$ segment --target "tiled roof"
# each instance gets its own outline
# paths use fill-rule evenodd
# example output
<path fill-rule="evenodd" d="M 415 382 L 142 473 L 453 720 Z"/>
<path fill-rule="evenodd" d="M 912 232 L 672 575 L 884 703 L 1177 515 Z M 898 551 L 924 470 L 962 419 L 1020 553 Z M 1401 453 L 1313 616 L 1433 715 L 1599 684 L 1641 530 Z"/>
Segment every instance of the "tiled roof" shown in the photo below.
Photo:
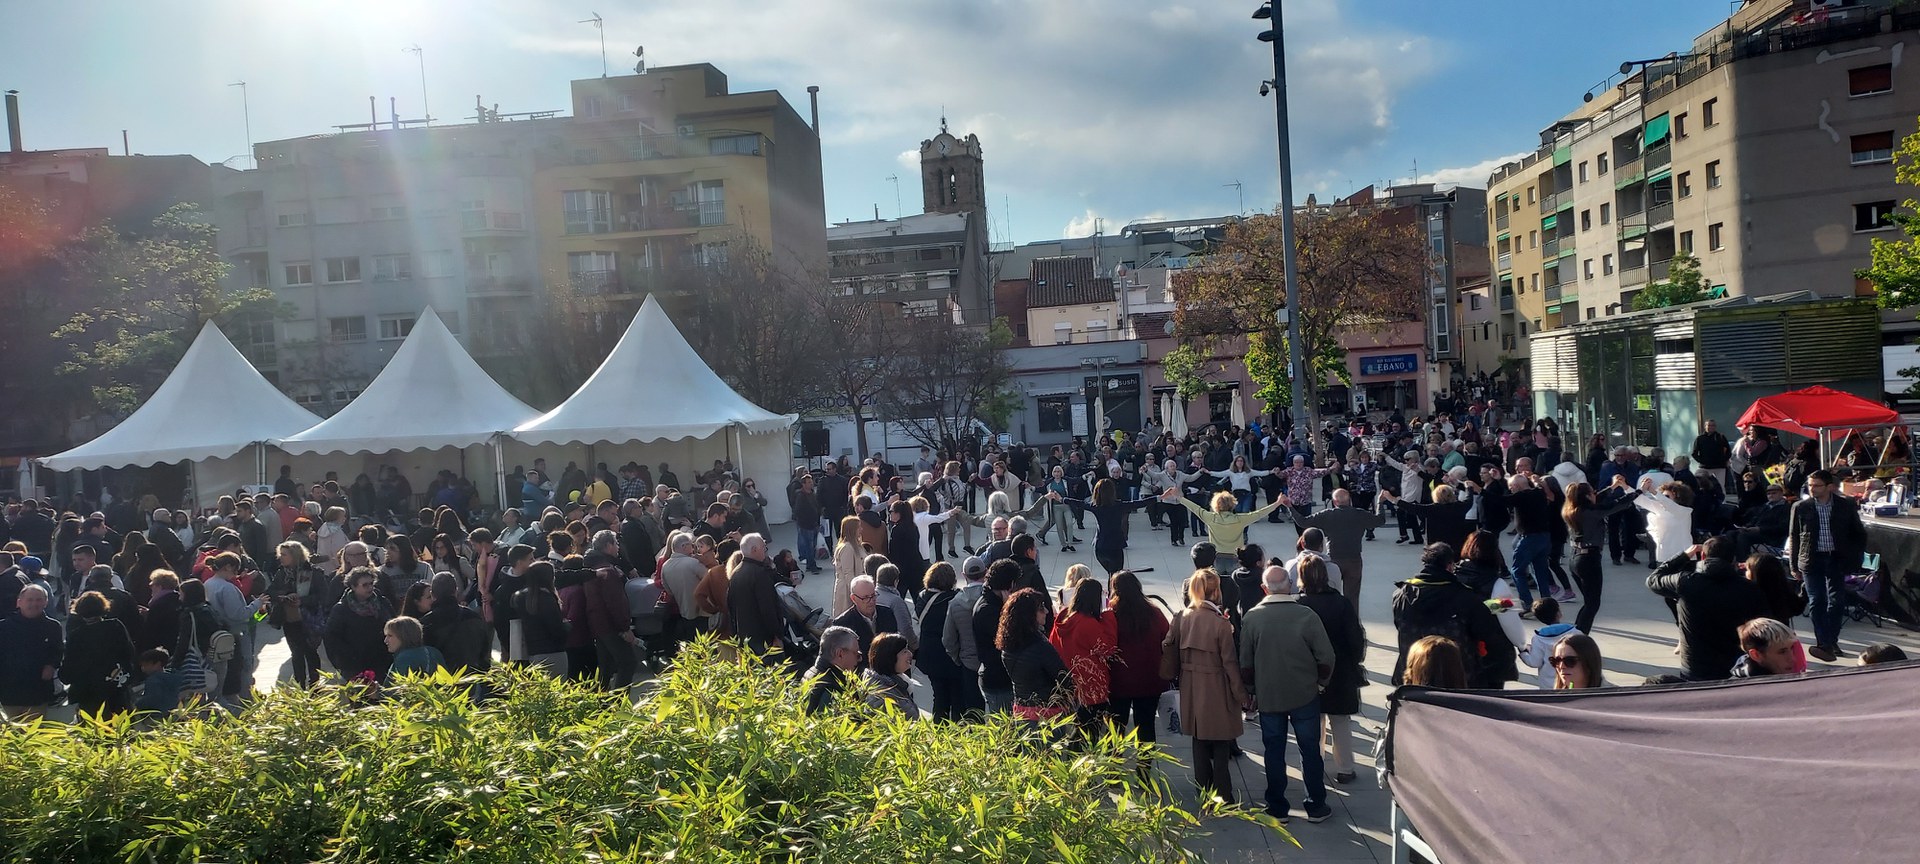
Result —
<path fill-rule="evenodd" d="M 1063 256 L 1035 259 L 1031 266 L 1027 303 L 1029 308 L 1091 304 L 1115 300 L 1112 279 L 1095 277 L 1093 259 L 1085 257 Z"/>

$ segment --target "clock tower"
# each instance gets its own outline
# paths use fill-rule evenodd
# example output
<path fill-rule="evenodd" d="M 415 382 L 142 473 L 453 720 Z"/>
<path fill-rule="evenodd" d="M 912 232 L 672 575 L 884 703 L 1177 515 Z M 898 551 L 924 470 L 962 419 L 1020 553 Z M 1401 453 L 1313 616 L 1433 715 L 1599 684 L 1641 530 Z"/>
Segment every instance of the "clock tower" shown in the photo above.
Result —
<path fill-rule="evenodd" d="M 962 139 L 950 134 L 943 116 L 939 135 L 922 142 L 920 152 L 924 205 L 925 213 L 941 213 L 984 212 L 986 208 L 982 151 L 978 138 L 971 134 Z"/>

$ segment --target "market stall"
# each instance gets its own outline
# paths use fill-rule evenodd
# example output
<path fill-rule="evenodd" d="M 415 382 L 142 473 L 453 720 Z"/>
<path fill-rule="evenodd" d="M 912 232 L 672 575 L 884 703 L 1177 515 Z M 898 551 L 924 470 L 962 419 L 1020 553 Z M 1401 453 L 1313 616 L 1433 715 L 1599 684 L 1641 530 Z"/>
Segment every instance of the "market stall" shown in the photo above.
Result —
<path fill-rule="evenodd" d="M 1920 847 L 1920 822 L 1910 818 L 1906 790 L 1920 774 L 1920 749 L 1906 746 L 1898 731 L 1920 726 L 1920 664 L 1901 663 L 1801 676 L 1652 687 L 1621 687 L 1574 691 L 1449 691 L 1410 687 L 1393 693 L 1383 758 L 1397 818 L 1411 829 L 1404 839 L 1396 829 L 1396 862 L 1407 847 L 1426 847 L 1439 864 L 1468 864 L 1783 861 L 1911 861 Z"/>

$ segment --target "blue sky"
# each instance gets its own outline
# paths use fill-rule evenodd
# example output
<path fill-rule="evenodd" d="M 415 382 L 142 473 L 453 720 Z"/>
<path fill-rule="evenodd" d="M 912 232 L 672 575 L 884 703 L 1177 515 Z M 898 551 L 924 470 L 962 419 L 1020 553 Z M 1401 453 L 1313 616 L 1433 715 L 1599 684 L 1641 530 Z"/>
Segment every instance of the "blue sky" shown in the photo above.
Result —
<path fill-rule="evenodd" d="M 125 128 L 138 154 L 189 153 L 211 162 L 246 152 L 238 81 L 246 80 L 255 141 L 328 133 L 337 124 L 365 122 L 368 95 L 398 97 L 402 116 L 419 116 L 422 82 L 410 44 L 423 47 L 432 114 L 446 122 L 471 117 L 475 94 L 506 112 L 566 108 L 569 80 L 601 73 L 600 44 L 589 16 L 604 16 L 609 71 L 628 72 L 639 44 L 655 66 L 710 61 L 728 73 L 734 90 L 777 88 L 805 116 L 808 84 L 820 85 L 828 221 L 895 215 L 895 174 L 906 213 L 919 209 L 912 154 L 946 114 L 953 131 L 982 137 L 996 239 L 1020 242 L 1086 234 L 1098 217 L 1110 232 L 1135 219 L 1218 215 L 1242 207 L 1232 183 L 1241 182 L 1246 210 L 1270 210 L 1277 200 L 1272 101 L 1256 93 L 1272 66 L 1249 0 L 615 0 L 198 0 L 191 2 L 14 3 L 0 32 L 0 88 L 21 90 L 27 147 L 119 146 Z M 1376 181 L 1405 181 L 1418 163 L 1422 179 L 1479 185 L 1496 160 L 1533 149 L 1539 132 L 1627 60 L 1683 50 L 1737 4 L 1646 0 L 1297 0 L 1286 7 L 1297 195 L 1338 196 Z"/>

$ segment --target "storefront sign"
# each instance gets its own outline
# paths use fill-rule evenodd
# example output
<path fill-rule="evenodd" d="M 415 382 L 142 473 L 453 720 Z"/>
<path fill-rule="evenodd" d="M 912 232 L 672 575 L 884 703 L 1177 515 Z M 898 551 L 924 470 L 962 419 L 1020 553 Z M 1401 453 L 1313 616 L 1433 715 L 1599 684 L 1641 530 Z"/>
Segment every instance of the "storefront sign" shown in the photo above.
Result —
<path fill-rule="evenodd" d="M 1414 353 L 1362 357 L 1359 361 L 1359 375 L 1364 376 L 1399 375 L 1419 372 L 1419 355 Z"/>

